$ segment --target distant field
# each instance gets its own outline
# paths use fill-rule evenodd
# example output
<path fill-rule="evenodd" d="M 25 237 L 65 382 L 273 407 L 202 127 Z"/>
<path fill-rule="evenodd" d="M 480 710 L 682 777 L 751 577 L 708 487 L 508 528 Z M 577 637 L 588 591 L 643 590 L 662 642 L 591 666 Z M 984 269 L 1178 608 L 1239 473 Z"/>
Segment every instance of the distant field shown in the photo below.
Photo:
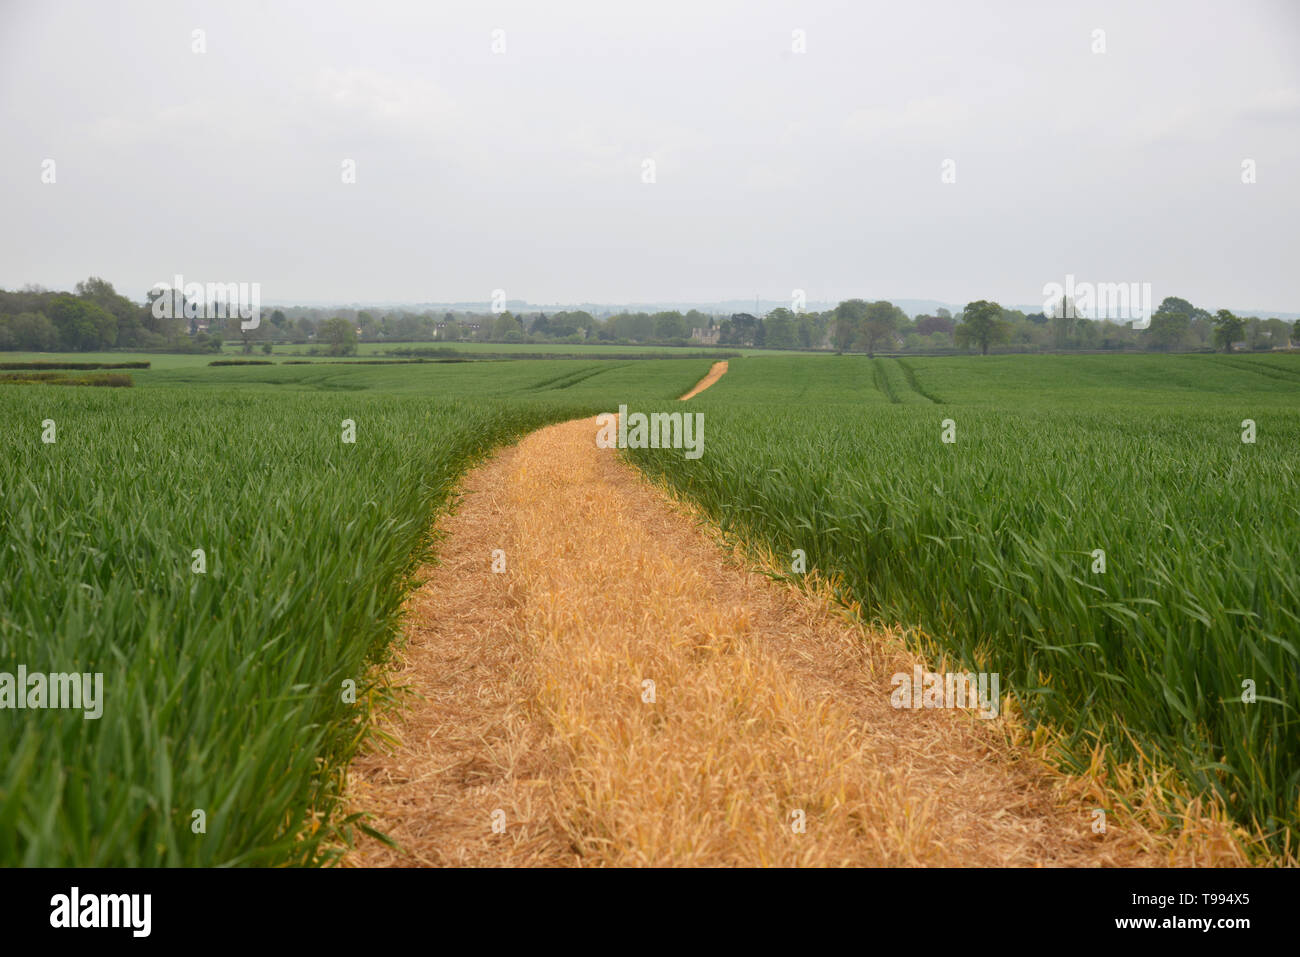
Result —
<path fill-rule="evenodd" d="M 709 360 L 684 358 L 679 360 L 645 361 L 623 361 L 541 360 L 436 364 L 361 365 L 330 363 L 291 365 L 204 367 L 180 367 L 137 374 L 137 386 L 186 387 L 208 390 L 264 391 L 270 389 L 289 391 L 416 393 L 454 400 L 468 397 L 519 400 L 543 398 L 573 402 L 622 394 L 657 394 L 665 381 L 681 383 L 683 392 L 708 370 Z"/>
<path fill-rule="evenodd" d="M 46 362 L 67 362 L 71 363 L 98 362 L 104 363 L 149 362 L 152 369 L 165 368 L 196 367 L 206 366 L 217 355 L 189 355 L 158 353 L 112 352 L 77 352 L 55 353 L 19 352 L 0 352 L 0 361 L 15 363 Z"/>
<path fill-rule="evenodd" d="M 206 366 L 215 359 L 237 358 L 281 362 L 288 359 L 322 362 L 345 362 L 351 359 L 399 359 L 404 357 L 387 355 L 390 350 L 413 349 L 453 349 L 464 355 L 527 355 L 548 354 L 560 356 L 644 355 L 648 357 L 688 357 L 732 353 L 747 355 L 823 357 L 831 354 L 770 350 L 759 350 L 725 346 L 673 348 L 665 346 L 584 344 L 452 343 L 425 342 L 415 343 L 359 343 L 356 357 L 333 357 L 323 354 L 309 355 L 307 345 L 276 345 L 268 356 L 259 349 L 245 356 L 238 342 L 225 342 L 221 353 L 183 354 L 119 352 L 69 353 L 0 352 L 0 361 L 21 362 L 45 361 L 106 362 L 150 361 L 154 368 L 185 368 Z"/>
<path fill-rule="evenodd" d="M 668 350 L 662 347 L 618 346 L 522 346 L 506 344 L 457 344 L 457 350 L 470 354 L 492 354 L 497 352 L 611 355 L 681 356 L 650 361 L 602 359 L 597 363 L 568 358 L 460 363 L 402 361 L 394 356 L 392 364 L 365 364 L 348 357 L 310 356 L 279 347 L 271 357 L 259 352 L 246 356 L 231 347 L 218 354 L 189 354 L 106 352 L 39 353 L 0 352 L 0 361 L 11 363 L 105 363 L 148 362 L 149 369 L 129 369 L 138 386 L 258 387 L 283 386 L 290 389 L 378 389 L 382 391 L 426 391 L 462 395 L 466 388 L 476 393 L 482 385 L 502 394 L 523 394 L 536 383 L 597 374 L 619 383 L 658 381 L 671 368 L 709 369 L 708 355 L 734 350 L 704 349 Z M 363 344 L 357 359 L 388 359 L 372 344 Z M 250 359 L 255 364 L 212 367 L 213 360 Z M 429 344 L 412 344 L 418 348 L 439 348 Z"/>
<path fill-rule="evenodd" d="M 1214 790 L 1239 819 L 1273 832 L 1300 824 L 1300 481 L 1300 355 L 1134 356 L 1065 357 L 741 359 L 718 385 L 692 402 L 707 418 L 705 454 L 694 462 L 673 451 L 636 450 L 632 460 L 701 505 L 728 531 L 789 561 L 793 549 L 805 549 L 809 568 L 842 581 L 844 594 L 884 623 L 908 625 L 928 652 L 952 654 L 973 670 L 999 673 L 1031 722 L 1047 721 L 1065 730 L 1076 758 L 1099 740 L 1125 758 L 1140 750 L 1176 768 L 1194 791 Z M 1255 444 L 1241 441 L 1246 418 L 1256 423 Z M 955 444 L 941 441 L 944 420 L 955 425 Z M 1255 703 L 1242 702 L 1246 681 L 1254 682 Z M 1105 571 L 1098 571 L 1095 550 L 1104 550 Z"/>
<path fill-rule="evenodd" d="M 526 354 L 545 353 L 582 355 L 607 353 L 659 355 L 680 353 L 684 356 L 725 352 L 738 352 L 748 355 L 819 355 L 792 351 L 746 349 L 742 347 L 718 346 L 697 346 L 681 347 L 646 345 L 626 345 L 590 343 L 573 344 L 551 343 L 503 343 L 434 341 L 430 342 L 376 343 L 372 342 L 358 343 L 358 355 L 381 357 L 390 350 L 451 348 L 464 353 Z M 278 356 L 312 358 L 306 354 L 310 345 L 275 345 L 273 355 Z M 223 352 L 233 355 L 241 353 L 239 342 L 224 342 Z M 254 357 L 262 357 L 259 350 Z"/>

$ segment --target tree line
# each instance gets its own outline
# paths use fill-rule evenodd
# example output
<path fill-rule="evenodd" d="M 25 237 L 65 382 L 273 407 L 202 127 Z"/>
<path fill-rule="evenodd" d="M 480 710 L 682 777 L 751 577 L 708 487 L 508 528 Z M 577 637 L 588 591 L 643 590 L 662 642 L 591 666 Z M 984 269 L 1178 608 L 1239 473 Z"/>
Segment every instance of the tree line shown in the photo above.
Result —
<path fill-rule="evenodd" d="M 1239 317 L 1224 308 L 1212 314 L 1179 297 L 1165 297 L 1145 325 L 1079 316 L 1068 299 L 1049 311 L 1029 314 L 986 300 L 973 301 L 955 315 L 940 307 L 934 315 L 922 315 L 910 320 L 899 308 L 886 301 L 845 300 L 835 308 L 832 330 L 835 350 L 841 352 L 909 351 L 976 351 L 986 355 L 991 350 L 1031 352 L 1048 351 L 1184 351 L 1286 348 L 1293 342 L 1300 347 L 1300 322 L 1288 323 L 1278 318 Z"/>
<path fill-rule="evenodd" d="M 239 319 L 157 318 L 152 290 L 143 305 L 119 294 L 107 280 L 92 276 L 67 293 L 29 287 L 15 291 L 0 290 L 0 350 L 43 351 L 219 351 L 225 341 L 241 342 L 244 352 L 270 351 L 272 342 L 304 344 L 333 354 L 353 354 L 358 342 L 460 342 L 648 344 L 670 346 L 701 344 L 747 348 L 829 350 L 838 352 L 1065 351 L 1179 351 L 1240 348 L 1261 350 L 1284 347 L 1300 332 L 1300 324 L 1273 318 L 1238 317 L 1225 309 L 1212 313 L 1176 296 L 1164 299 L 1143 328 L 1108 319 L 1078 317 L 1068 299 L 1048 311 L 1028 314 L 985 300 L 973 301 L 955 314 L 944 308 L 912 318 L 890 301 L 846 300 L 823 312 L 778 308 L 761 317 L 742 312 L 723 317 L 699 311 L 624 312 L 598 317 L 586 311 L 476 313 L 462 310 L 420 311 L 341 308 L 287 307 L 264 311 L 257 329 L 243 330 Z"/>

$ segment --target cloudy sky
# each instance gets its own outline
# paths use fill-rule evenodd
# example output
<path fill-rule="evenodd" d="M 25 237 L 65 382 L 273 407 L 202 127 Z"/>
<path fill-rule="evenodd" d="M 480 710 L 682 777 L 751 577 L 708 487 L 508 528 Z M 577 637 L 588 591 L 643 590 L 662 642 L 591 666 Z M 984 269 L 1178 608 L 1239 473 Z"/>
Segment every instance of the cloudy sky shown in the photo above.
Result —
<path fill-rule="evenodd" d="M 1300 5 L 1291 0 L 1208 3 L 898 3 L 732 0 L 617 2 L 103 2 L 0 0 L 0 286 L 66 287 L 95 273 L 135 298 L 162 279 L 261 282 L 263 301 L 487 301 L 495 288 L 535 303 L 782 299 L 801 288 L 813 302 L 857 296 L 1037 303 L 1048 281 L 1151 282 L 1155 299 L 1177 294 L 1202 306 L 1300 311 L 1300 56 Z M 1248 159 L 1257 182 L 1242 183 Z"/>

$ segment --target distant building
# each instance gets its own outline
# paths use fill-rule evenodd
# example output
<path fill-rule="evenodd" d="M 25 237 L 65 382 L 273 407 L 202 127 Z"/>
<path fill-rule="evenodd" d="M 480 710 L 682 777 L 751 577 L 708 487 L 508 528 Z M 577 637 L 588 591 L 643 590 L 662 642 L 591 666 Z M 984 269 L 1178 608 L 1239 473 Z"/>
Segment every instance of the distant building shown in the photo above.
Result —
<path fill-rule="evenodd" d="M 696 328 L 692 329 L 691 339 L 702 344 L 711 345 L 716 345 L 720 337 L 720 328 L 716 326 L 708 328 Z"/>

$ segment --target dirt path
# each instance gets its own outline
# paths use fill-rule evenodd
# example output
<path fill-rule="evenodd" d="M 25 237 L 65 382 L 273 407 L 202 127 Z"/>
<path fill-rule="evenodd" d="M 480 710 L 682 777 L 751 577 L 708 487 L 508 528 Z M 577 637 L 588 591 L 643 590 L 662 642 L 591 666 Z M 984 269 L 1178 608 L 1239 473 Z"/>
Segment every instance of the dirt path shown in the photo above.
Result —
<path fill-rule="evenodd" d="M 723 360 L 714 363 L 706 376 L 702 379 L 689 391 L 679 398 L 683 401 L 690 399 L 707 389 L 718 381 L 728 370 L 728 361 Z"/>
<path fill-rule="evenodd" d="M 596 448 L 594 419 L 543 428 L 468 475 L 460 509 L 443 522 L 442 562 L 411 600 L 408 639 L 396 678 L 422 695 L 391 730 L 401 743 L 391 752 L 366 754 L 352 766 L 350 803 L 402 846 L 399 852 L 367 838 L 347 859 L 353 865 L 979 865 L 1232 863 L 1240 859 L 1220 831 L 1196 826 L 1176 845 L 1113 813 L 1106 834 L 1094 833 L 1096 799 L 1008 744 L 995 725 L 966 711 L 894 709 L 891 678 L 919 662 L 895 637 L 867 631 L 818 597 L 751 572 L 715 544 L 700 524 L 610 451 Z M 505 572 L 491 571 L 495 549 L 505 552 Z"/>

